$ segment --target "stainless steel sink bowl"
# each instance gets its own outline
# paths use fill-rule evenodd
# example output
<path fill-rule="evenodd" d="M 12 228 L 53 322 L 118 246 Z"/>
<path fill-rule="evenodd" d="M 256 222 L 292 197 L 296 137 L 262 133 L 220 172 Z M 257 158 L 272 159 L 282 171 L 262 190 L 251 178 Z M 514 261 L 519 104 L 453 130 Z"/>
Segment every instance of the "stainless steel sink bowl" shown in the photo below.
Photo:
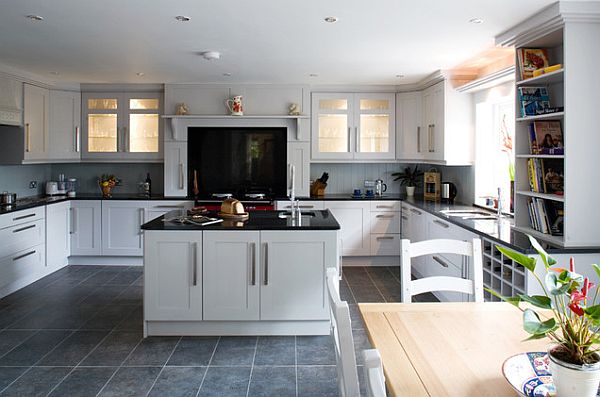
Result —
<path fill-rule="evenodd" d="M 443 214 L 450 217 L 455 217 L 463 219 L 469 219 L 473 220 L 484 219 L 491 219 L 489 220 L 497 219 L 497 216 L 489 212 L 484 211 L 475 209 L 471 210 L 445 210 L 439 211 Z"/>

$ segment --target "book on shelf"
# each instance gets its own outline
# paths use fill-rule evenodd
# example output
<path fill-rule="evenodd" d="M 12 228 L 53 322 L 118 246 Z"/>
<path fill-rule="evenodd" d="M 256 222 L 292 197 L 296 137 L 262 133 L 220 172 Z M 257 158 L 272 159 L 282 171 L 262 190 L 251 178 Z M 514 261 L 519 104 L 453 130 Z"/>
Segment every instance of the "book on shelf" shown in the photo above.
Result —
<path fill-rule="evenodd" d="M 547 68 L 549 65 L 549 58 L 547 49 L 539 48 L 519 48 L 517 51 L 520 75 L 521 81 L 532 77 L 535 70 Z"/>
<path fill-rule="evenodd" d="M 533 116 L 541 114 L 545 114 L 545 109 L 550 108 L 550 98 L 547 87 L 543 86 L 536 87 L 518 87 L 518 93 L 521 117 L 529 116 Z"/>
<path fill-rule="evenodd" d="M 529 133 L 530 153 L 533 154 L 560 155 L 564 155 L 564 141 L 560 121 L 556 120 L 557 121 L 535 121 L 529 125 Z"/>
<path fill-rule="evenodd" d="M 555 236 L 562 236 L 564 228 L 564 203 L 538 198 L 528 198 L 528 213 L 531 227 L 538 232 Z"/>
<path fill-rule="evenodd" d="M 549 194 L 562 195 L 564 194 L 564 162 L 560 159 L 547 159 L 531 158 L 527 160 L 527 166 L 530 191 L 537 193 L 545 193 Z"/>

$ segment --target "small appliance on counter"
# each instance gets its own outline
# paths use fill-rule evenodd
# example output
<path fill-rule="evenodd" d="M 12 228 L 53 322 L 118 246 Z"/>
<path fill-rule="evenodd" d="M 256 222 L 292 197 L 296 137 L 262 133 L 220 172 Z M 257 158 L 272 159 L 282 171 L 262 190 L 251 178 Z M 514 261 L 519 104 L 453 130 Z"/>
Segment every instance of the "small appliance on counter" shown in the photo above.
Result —
<path fill-rule="evenodd" d="M 0 207 L 9 207 L 15 205 L 17 200 L 17 194 L 15 193 L 10 193 L 5 191 L 5 192 L 0 193 Z"/>
<path fill-rule="evenodd" d="M 440 191 L 440 185 L 441 175 L 434 167 L 428 171 L 424 173 L 424 200 L 429 201 L 440 201 L 441 196 Z"/>
<path fill-rule="evenodd" d="M 381 197 L 386 190 L 387 192 L 387 186 L 382 179 L 377 179 L 375 182 L 375 196 Z"/>
<path fill-rule="evenodd" d="M 46 195 L 51 196 L 53 196 L 60 195 L 58 187 L 58 182 L 54 181 L 48 181 L 47 183 L 46 181 L 45 189 Z"/>
<path fill-rule="evenodd" d="M 451 204 L 455 202 L 454 201 L 457 195 L 457 189 L 455 185 L 451 182 L 442 182 L 441 187 L 441 198 L 442 202 Z"/>
<path fill-rule="evenodd" d="M 77 184 L 77 179 L 75 178 L 68 178 L 66 184 L 66 192 L 68 197 L 74 197 L 76 196 Z"/>

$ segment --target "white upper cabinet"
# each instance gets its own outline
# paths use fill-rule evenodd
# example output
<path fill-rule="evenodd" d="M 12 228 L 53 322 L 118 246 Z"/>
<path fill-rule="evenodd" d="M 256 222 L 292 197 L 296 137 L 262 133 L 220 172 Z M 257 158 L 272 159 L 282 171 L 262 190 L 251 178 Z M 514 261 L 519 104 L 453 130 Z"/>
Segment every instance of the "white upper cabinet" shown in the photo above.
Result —
<path fill-rule="evenodd" d="M 48 133 L 49 129 L 49 90 L 28 84 L 24 84 L 24 161 L 45 161 L 48 155 L 49 141 Z"/>
<path fill-rule="evenodd" d="M 398 93 L 396 96 L 396 131 L 397 135 L 396 146 L 396 151 L 397 159 L 402 160 L 422 160 L 424 157 L 424 149 L 425 141 L 424 132 L 422 126 L 422 92 L 408 92 L 406 93 Z"/>
<path fill-rule="evenodd" d="M 80 126 L 81 120 L 81 93 L 70 91 L 50 90 L 50 95 L 49 120 L 50 124 L 49 129 L 49 141 L 48 154 L 47 158 L 52 161 L 60 161 L 69 162 L 81 160 L 81 130 Z"/>
<path fill-rule="evenodd" d="M 328 93 L 312 93 L 312 158 L 318 160 L 382 160 L 395 158 L 395 99 L 394 94 L 380 93 L 374 94 Z"/>
<path fill-rule="evenodd" d="M 160 116 L 162 112 L 161 93 L 109 93 L 102 92 L 98 93 L 82 93 L 83 121 L 82 157 L 87 160 L 128 161 L 159 161 L 162 157 L 161 145 L 162 139 Z"/>

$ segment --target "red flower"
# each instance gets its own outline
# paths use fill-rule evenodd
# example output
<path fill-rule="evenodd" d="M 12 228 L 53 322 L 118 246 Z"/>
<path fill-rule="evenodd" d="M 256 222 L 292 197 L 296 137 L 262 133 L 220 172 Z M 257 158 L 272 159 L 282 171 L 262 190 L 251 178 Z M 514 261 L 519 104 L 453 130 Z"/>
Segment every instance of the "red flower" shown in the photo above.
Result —
<path fill-rule="evenodd" d="M 591 283 L 587 277 L 584 280 L 584 284 L 582 288 L 582 293 L 586 298 L 590 289 L 591 290 L 594 286 L 594 285 L 592 282 Z"/>
<path fill-rule="evenodd" d="M 572 292 L 570 297 L 571 301 L 572 304 L 576 304 L 577 305 L 582 301 L 586 299 L 586 295 L 583 294 L 583 293 L 576 290 Z"/>
<path fill-rule="evenodd" d="M 572 274 L 575 270 L 574 258 L 572 256 L 570 259 L 570 271 Z"/>
<path fill-rule="evenodd" d="M 576 314 L 581 317 L 584 313 L 583 309 L 576 303 L 571 303 L 569 306 L 570 309 Z"/>

